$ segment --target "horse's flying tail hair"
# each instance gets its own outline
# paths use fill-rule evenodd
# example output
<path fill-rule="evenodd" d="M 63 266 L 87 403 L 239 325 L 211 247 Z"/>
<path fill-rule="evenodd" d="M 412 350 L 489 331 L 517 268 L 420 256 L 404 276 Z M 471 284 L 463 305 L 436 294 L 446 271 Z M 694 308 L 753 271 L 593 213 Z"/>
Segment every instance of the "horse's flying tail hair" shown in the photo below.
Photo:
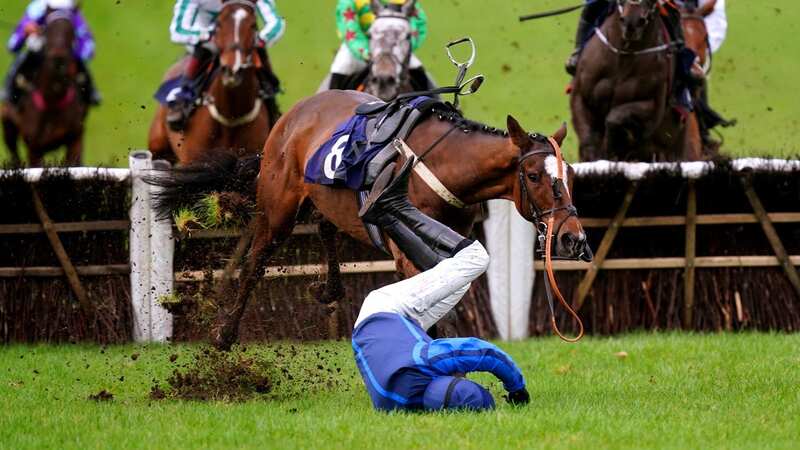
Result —
<path fill-rule="evenodd" d="M 160 219 L 170 219 L 175 211 L 183 207 L 190 207 L 195 204 L 208 194 L 214 192 L 236 192 L 252 200 L 255 199 L 255 184 L 260 168 L 261 154 L 239 158 L 226 150 L 216 150 L 207 153 L 203 160 L 168 170 L 154 171 L 143 179 L 147 183 L 162 189 L 153 196 L 153 208 Z"/>

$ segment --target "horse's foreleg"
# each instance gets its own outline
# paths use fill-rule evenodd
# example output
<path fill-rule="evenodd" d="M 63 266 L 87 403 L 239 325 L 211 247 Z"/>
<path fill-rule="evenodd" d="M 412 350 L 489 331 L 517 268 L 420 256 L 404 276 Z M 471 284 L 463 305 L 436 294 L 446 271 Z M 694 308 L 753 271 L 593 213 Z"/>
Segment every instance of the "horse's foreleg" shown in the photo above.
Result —
<path fill-rule="evenodd" d="M 319 226 L 319 233 L 326 259 L 328 269 L 327 274 L 326 281 L 318 284 L 316 287 L 318 300 L 322 303 L 328 305 L 341 299 L 344 295 L 344 288 L 342 284 L 339 266 L 338 255 L 336 245 L 336 239 L 337 227 L 329 221 L 322 221 Z"/>
<path fill-rule="evenodd" d="M 700 161 L 703 157 L 703 147 L 699 124 L 696 112 L 691 112 L 687 118 L 684 130 L 684 158 L 689 161 Z"/>
<path fill-rule="evenodd" d="M 82 164 L 83 138 L 81 134 L 72 141 L 67 145 L 66 162 L 67 166 L 74 167 L 81 166 Z"/>
<path fill-rule="evenodd" d="M 269 259 L 274 253 L 288 238 L 291 234 L 300 203 L 293 195 L 282 200 L 273 202 L 268 199 L 264 204 L 271 205 L 265 213 L 256 217 L 251 225 L 252 241 L 249 253 L 241 271 L 238 292 L 234 295 L 231 281 L 224 282 L 222 288 L 218 293 L 221 299 L 234 298 L 233 303 L 228 305 L 220 305 L 215 326 L 212 331 L 212 341 L 215 347 L 221 350 L 229 350 L 238 339 L 239 326 L 252 292 L 263 273 Z"/>
<path fill-rule="evenodd" d="M 590 161 L 600 159 L 604 156 L 601 152 L 603 130 L 598 128 L 595 124 L 594 115 L 592 111 L 588 108 L 582 96 L 575 93 L 571 99 L 573 124 L 579 143 L 579 156 L 581 161 Z"/>
<path fill-rule="evenodd" d="M 21 161 L 19 157 L 18 148 L 19 130 L 14 122 L 4 112 L 2 119 L 4 142 L 11 156 L 12 162 L 15 166 L 21 165 Z"/>

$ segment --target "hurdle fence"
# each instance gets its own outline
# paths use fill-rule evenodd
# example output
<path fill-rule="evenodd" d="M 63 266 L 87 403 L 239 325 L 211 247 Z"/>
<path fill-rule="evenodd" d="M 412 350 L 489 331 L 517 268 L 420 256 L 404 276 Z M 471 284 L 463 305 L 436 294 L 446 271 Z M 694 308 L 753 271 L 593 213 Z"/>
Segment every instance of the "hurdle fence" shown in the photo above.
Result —
<path fill-rule="evenodd" d="M 593 262 L 554 261 L 554 270 L 584 272 L 572 299 L 573 307 L 580 309 L 600 271 L 651 269 L 683 269 L 684 323 L 691 324 L 694 309 L 695 273 L 696 268 L 752 267 L 781 267 L 800 299 L 800 279 L 796 267 L 800 265 L 800 255 L 789 255 L 775 230 L 775 224 L 800 224 L 800 212 L 767 212 L 748 179 L 749 170 L 798 170 L 800 161 L 757 159 L 738 159 L 731 164 L 742 174 L 740 179 L 753 213 L 717 214 L 697 214 L 697 191 L 695 181 L 714 166 L 712 162 L 674 163 L 616 163 L 604 161 L 574 164 L 577 176 L 593 173 L 622 173 L 631 182 L 620 205 L 612 218 L 580 218 L 584 227 L 604 231 Z M 132 336 L 137 342 L 169 340 L 172 334 L 172 315 L 160 304 L 160 299 L 173 295 L 175 282 L 189 283 L 207 280 L 207 271 L 175 271 L 173 265 L 175 234 L 170 221 L 158 220 L 151 208 L 151 199 L 158 188 L 146 184 L 141 178 L 153 169 L 165 169 L 170 166 L 165 161 L 152 161 L 148 151 L 135 151 L 130 154 L 129 169 L 82 168 L 54 169 L 25 169 L 23 178 L 32 185 L 31 193 L 40 223 L 0 224 L 0 235 L 46 234 L 59 262 L 59 266 L 0 267 L 0 278 L 65 277 L 82 308 L 91 308 L 81 284 L 81 278 L 108 275 L 129 275 L 134 325 Z M 53 170 L 66 171 L 73 179 L 107 178 L 131 184 L 130 215 L 128 219 L 53 223 L 34 186 L 46 173 Z M 650 171 L 679 170 L 688 183 L 688 201 L 685 215 L 645 217 L 628 217 L 627 211 L 638 189 L 638 181 Z M 698 226 L 758 224 L 769 242 L 774 255 L 714 256 L 696 256 L 696 239 Z M 125 230 L 129 232 L 129 264 L 118 264 L 74 266 L 60 242 L 59 234 Z M 679 257 L 607 258 L 618 233 L 622 228 L 654 228 L 667 227 L 685 227 L 685 254 Z M 326 272 L 327 266 L 319 263 L 266 268 L 265 278 L 318 275 Z M 341 262 L 340 271 L 346 274 L 393 272 L 395 267 L 392 260 Z M 236 238 L 240 235 L 239 229 L 199 230 L 183 238 L 194 239 Z M 317 234 L 318 225 L 301 224 L 295 228 L 294 235 Z M 536 261 L 534 270 L 543 270 L 542 261 Z M 212 271 L 213 278 L 222 277 L 222 270 Z"/>

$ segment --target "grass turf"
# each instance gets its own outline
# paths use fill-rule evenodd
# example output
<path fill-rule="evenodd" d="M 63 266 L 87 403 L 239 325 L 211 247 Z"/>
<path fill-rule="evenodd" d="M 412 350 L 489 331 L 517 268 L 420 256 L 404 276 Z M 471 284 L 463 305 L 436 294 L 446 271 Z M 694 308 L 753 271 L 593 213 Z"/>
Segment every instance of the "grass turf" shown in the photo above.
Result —
<path fill-rule="evenodd" d="M 450 82 L 455 74 L 442 49 L 448 40 L 469 34 L 477 41 L 478 57 L 473 73 L 485 73 L 488 78 L 480 94 L 464 101 L 467 115 L 504 128 L 506 113 L 514 114 L 528 129 L 552 133 L 563 120 L 569 121 L 568 99 L 562 92 L 568 80 L 562 65 L 571 48 L 577 18 L 575 14 L 521 24 L 515 19 L 521 14 L 563 6 L 562 0 L 509 0 L 489 3 L 479 0 L 430 0 L 424 3 L 430 19 L 430 34 L 419 55 L 440 83 Z M 793 85 L 800 70 L 800 40 L 790 38 L 799 32 L 800 3 L 794 0 L 776 0 L 756 8 L 750 2 L 728 1 L 729 38 L 716 58 L 711 84 L 711 101 L 723 114 L 740 119 L 739 127 L 725 131 L 725 151 L 732 155 L 794 155 L 800 148 L 792 138 L 800 132 L 800 96 Z M 85 155 L 86 164 L 127 165 L 128 150 L 144 147 L 155 104 L 151 98 L 165 70 L 182 50 L 169 42 L 168 27 L 173 2 L 164 0 L 85 1 L 85 12 L 98 40 L 98 56 L 92 67 L 105 98 L 104 105 L 90 114 Z M 312 94 L 327 71 L 338 44 L 333 17 L 334 0 L 297 0 L 278 2 L 281 13 L 287 18 L 287 33 L 272 52 L 273 62 L 287 92 L 279 99 L 284 111 L 299 99 Z M 28 0 L 4 0 L 0 8 L 4 31 L 11 32 L 7 23 L 19 17 Z M 565 147 L 569 159 L 577 158 L 576 141 L 571 135 Z M 0 67 L 8 67 L 10 56 L 1 54 Z M 1 152 L 0 161 L 7 159 L 7 152 Z"/>
<path fill-rule="evenodd" d="M 178 353 L 178 363 L 189 361 L 197 346 L 122 346 L 103 349 L 90 345 L 38 346 L 16 345 L 0 349 L 0 448 L 420 448 L 707 448 L 797 448 L 800 434 L 800 336 L 777 334 L 652 335 L 642 334 L 611 338 L 590 338 L 574 346 L 550 338 L 502 344 L 524 370 L 533 400 L 527 408 L 513 408 L 500 399 L 501 385 L 487 376 L 476 377 L 490 386 L 498 401 L 498 410 L 486 413 L 427 414 L 379 413 L 372 410 L 347 343 L 303 344 L 293 363 L 296 382 L 276 389 L 276 399 L 236 403 L 206 403 L 148 399 L 152 379 L 164 379 L 171 370 L 170 354 Z M 317 382 L 297 368 L 324 365 L 321 371 L 338 368 L 333 389 L 328 382 Z M 115 394 L 112 401 L 99 403 L 86 398 L 104 388 Z M 321 361 L 316 354 L 327 351 L 333 355 Z M 614 355 L 622 350 L 629 354 L 625 359 Z"/>

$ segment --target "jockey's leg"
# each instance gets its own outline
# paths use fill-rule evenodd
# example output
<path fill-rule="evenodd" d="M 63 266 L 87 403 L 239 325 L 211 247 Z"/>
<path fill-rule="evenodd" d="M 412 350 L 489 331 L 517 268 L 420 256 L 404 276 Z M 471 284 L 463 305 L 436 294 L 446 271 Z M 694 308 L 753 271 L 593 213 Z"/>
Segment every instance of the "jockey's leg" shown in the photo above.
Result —
<path fill-rule="evenodd" d="M 395 312 L 416 320 L 427 330 L 452 309 L 467 291 L 471 282 L 483 273 L 488 265 L 489 257 L 482 245 L 464 237 L 437 221 L 423 214 L 408 201 L 408 180 L 413 167 L 413 159 L 407 161 L 396 177 L 392 179 L 394 164 L 386 168 L 376 180 L 371 193 L 359 214 L 365 222 L 377 224 L 386 232 L 405 255 L 423 272 L 409 279 L 385 287 L 372 292 L 365 301 L 356 323 L 377 312 Z"/>
<path fill-rule="evenodd" d="M 79 86 L 85 102 L 94 106 L 100 105 L 102 99 L 100 94 L 97 89 L 92 76 L 85 62 L 81 59 L 77 59 L 78 68 L 80 75 Z"/>
<path fill-rule="evenodd" d="M 186 121 L 193 111 L 199 88 L 197 85 L 201 75 L 209 62 L 214 55 L 214 50 L 203 44 L 199 44 L 194 47 L 182 75 L 182 83 L 180 92 L 171 99 L 168 103 L 169 110 L 166 119 L 169 126 L 173 131 L 179 131 L 183 130 Z"/>
<path fill-rule="evenodd" d="M 683 33 L 680 10 L 668 5 L 663 9 L 667 13 L 662 16 L 668 32 L 672 41 L 676 43 L 676 65 L 675 82 L 673 88 L 675 101 L 677 105 L 689 111 L 694 110 L 693 101 L 690 90 L 690 86 L 703 80 L 704 76 L 701 72 L 697 73 L 692 70 L 696 56 L 694 52 L 685 46 L 685 41 Z"/>
<path fill-rule="evenodd" d="M 416 55 L 412 54 L 409 63 L 409 74 L 412 84 L 413 89 L 423 91 L 432 89 L 435 87 L 429 77 L 421 62 Z"/>
<path fill-rule="evenodd" d="M 583 47 L 590 38 L 595 27 L 600 26 L 602 21 L 608 13 L 610 5 L 608 0 L 596 0 L 594 1 L 588 0 L 583 9 L 579 20 L 575 38 L 575 48 L 565 64 L 565 69 L 570 76 L 575 74 L 580 54 Z"/>
<path fill-rule="evenodd" d="M 342 44 L 339 49 L 330 68 L 331 76 L 330 78 L 329 89 L 348 89 L 347 82 L 351 76 L 363 70 L 367 67 L 367 63 L 356 58 L 350 51 L 346 44 Z"/>
<path fill-rule="evenodd" d="M 260 70 L 258 71 L 262 89 L 267 96 L 271 97 L 280 92 L 280 81 L 277 77 L 271 65 L 270 59 L 265 47 L 263 46 L 259 46 L 256 51 L 261 63 Z"/>

